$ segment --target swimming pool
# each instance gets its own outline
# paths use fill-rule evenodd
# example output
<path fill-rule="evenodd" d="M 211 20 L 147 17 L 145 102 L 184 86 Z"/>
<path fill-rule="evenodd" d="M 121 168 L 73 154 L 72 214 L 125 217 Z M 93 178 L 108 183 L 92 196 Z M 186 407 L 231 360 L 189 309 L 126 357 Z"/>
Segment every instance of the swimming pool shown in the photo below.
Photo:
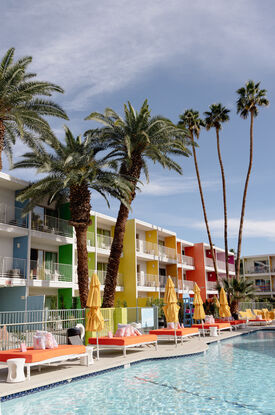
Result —
<path fill-rule="evenodd" d="M 261 331 L 210 345 L 206 354 L 170 359 L 150 361 L 134 365 L 127 369 L 121 369 L 70 383 L 45 391 L 29 395 L 2 403 L 2 415 L 18 414 L 23 415 L 76 415 L 99 415 L 114 415 L 125 414 L 129 415 L 184 414 L 240 414 L 244 415 L 249 414 L 275 414 L 275 397 L 274 393 L 275 373 L 275 331 Z"/>

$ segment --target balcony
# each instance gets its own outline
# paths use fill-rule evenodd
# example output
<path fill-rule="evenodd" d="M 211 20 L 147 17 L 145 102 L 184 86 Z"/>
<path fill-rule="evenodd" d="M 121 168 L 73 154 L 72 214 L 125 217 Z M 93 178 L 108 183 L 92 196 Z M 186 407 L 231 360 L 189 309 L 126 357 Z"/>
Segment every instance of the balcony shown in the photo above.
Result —
<path fill-rule="evenodd" d="M 217 281 L 207 281 L 207 290 L 212 291 L 217 291 Z"/>
<path fill-rule="evenodd" d="M 69 221 L 61 219 L 56 217 L 45 215 L 44 216 L 44 220 L 43 220 L 35 215 L 33 215 L 32 220 L 31 226 L 32 230 L 49 233 L 62 236 L 69 237 L 73 237 L 73 228 L 69 223 Z"/>
<path fill-rule="evenodd" d="M 87 232 L 87 245 L 88 249 L 90 247 L 94 247 L 95 245 L 95 236 L 94 232 Z"/>
<path fill-rule="evenodd" d="M 178 289 L 182 291 L 193 291 L 194 283 L 193 281 L 187 280 L 178 280 Z"/>
<path fill-rule="evenodd" d="M 157 275 L 150 274 L 146 274 L 143 272 L 139 272 L 141 273 L 137 273 L 137 285 L 141 287 L 159 287 L 159 276 Z"/>
<path fill-rule="evenodd" d="M 193 257 L 188 256 L 184 255 L 182 255 L 182 264 L 185 265 L 190 266 L 194 266 L 194 261 Z"/>
<path fill-rule="evenodd" d="M 167 247 L 162 245 L 158 245 L 158 253 L 160 258 L 162 259 L 166 259 L 177 260 L 177 253 L 175 249 Z"/>
<path fill-rule="evenodd" d="M 267 285 L 255 285 L 255 292 L 259 293 L 260 292 L 271 292 L 272 290 L 270 284 L 265 284 Z"/>
<path fill-rule="evenodd" d="M 136 239 L 136 248 L 137 252 L 156 256 L 158 253 L 158 248 L 157 244 L 140 239 Z"/>
<path fill-rule="evenodd" d="M 30 280 L 39 280 L 59 282 L 72 282 L 72 265 L 59 263 L 39 264 L 38 261 L 30 260 Z"/>
<path fill-rule="evenodd" d="M 23 213 L 23 209 L 16 207 L 15 206 L 2 203 L 0 203 L 0 223 L 26 228 L 27 228 L 28 224 L 27 216 L 23 217 L 22 215 Z"/>
<path fill-rule="evenodd" d="M 213 260 L 214 259 L 206 257 L 205 260 L 205 265 L 208 267 L 212 267 L 212 268 L 214 267 Z"/>
<path fill-rule="evenodd" d="M 100 282 L 100 283 L 103 287 L 105 285 L 105 281 L 107 273 L 107 271 L 97 270 L 89 270 L 89 278 L 91 278 L 94 272 L 95 273 L 96 273 Z M 124 276 L 122 273 L 118 273 L 117 280 L 117 287 L 123 287 L 124 285 Z"/>
<path fill-rule="evenodd" d="M 97 234 L 97 246 L 99 249 L 110 250 L 112 244 L 113 238 L 110 236 L 105 235 Z"/>
<path fill-rule="evenodd" d="M 8 257 L 0 257 L 0 278 L 16 278 L 25 279 L 26 277 L 27 264 L 25 259 L 16 258 Z"/>
<path fill-rule="evenodd" d="M 245 269 L 245 273 L 246 275 L 253 274 L 266 274 L 270 272 L 270 270 L 268 266 L 264 267 L 263 265 L 263 267 L 259 267 L 247 269 Z"/>
<path fill-rule="evenodd" d="M 159 276 L 159 282 L 160 288 L 165 288 L 166 283 L 168 278 L 168 276 Z M 171 276 L 171 278 L 175 286 L 176 289 L 178 285 L 177 281 L 177 277 L 175 277 Z"/>

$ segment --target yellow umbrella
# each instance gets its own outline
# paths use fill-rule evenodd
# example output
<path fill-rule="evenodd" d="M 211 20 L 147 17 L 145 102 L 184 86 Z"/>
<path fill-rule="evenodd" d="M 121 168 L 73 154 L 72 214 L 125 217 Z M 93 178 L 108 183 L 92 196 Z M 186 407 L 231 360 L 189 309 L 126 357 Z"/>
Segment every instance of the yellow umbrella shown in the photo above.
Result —
<path fill-rule="evenodd" d="M 220 306 L 219 313 L 220 317 L 230 317 L 231 315 L 230 308 L 229 308 L 226 294 L 224 288 L 221 288 L 220 293 Z"/>
<path fill-rule="evenodd" d="M 213 301 L 217 308 L 218 307 L 219 308 L 220 307 L 220 303 L 216 295 L 213 297 Z"/>
<path fill-rule="evenodd" d="M 195 320 L 203 320 L 205 317 L 205 312 L 203 306 L 203 302 L 201 298 L 200 292 L 200 288 L 198 287 L 197 283 L 194 283 L 194 289 L 193 287 L 194 293 L 194 299 L 193 304 L 195 307 L 193 318 Z"/>
<path fill-rule="evenodd" d="M 176 325 L 178 321 L 178 313 L 180 308 L 177 303 L 177 298 L 173 282 L 171 278 L 172 277 L 168 277 L 166 284 L 165 289 L 164 301 L 166 304 L 163 308 L 167 322 L 171 322 L 175 324 L 174 329 L 175 327 L 175 343 L 177 347 Z"/>
<path fill-rule="evenodd" d="M 101 313 L 100 308 L 101 304 L 100 289 L 100 282 L 98 278 L 96 273 L 93 273 L 90 285 L 90 288 L 88 296 L 87 305 L 90 309 L 87 320 L 86 325 L 86 331 L 96 331 L 97 339 L 97 358 L 99 358 L 98 335 L 98 331 L 103 330 L 104 326 L 104 319 Z"/>

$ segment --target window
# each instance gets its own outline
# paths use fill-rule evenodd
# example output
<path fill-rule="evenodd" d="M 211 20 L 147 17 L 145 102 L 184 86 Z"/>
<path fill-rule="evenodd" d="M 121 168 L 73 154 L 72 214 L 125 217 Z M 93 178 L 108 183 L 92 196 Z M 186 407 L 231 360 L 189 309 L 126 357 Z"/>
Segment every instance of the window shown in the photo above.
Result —
<path fill-rule="evenodd" d="M 111 236 L 111 231 L 109 230 L 104 229 L 100 228 L 97 229 L 97 234 L 100 235 L 107 236 Z"/>
<path fill-rule="evenodd" d="M 162 276 L 166 276 L 166 269 L 164 268 L 159 268 L 159 275 Z"/>
<path fill-rule="evenodd" d="M 165 241 L 161 240 L 158 240 L 158 244 L 161 246 L 165 246 Z"/>

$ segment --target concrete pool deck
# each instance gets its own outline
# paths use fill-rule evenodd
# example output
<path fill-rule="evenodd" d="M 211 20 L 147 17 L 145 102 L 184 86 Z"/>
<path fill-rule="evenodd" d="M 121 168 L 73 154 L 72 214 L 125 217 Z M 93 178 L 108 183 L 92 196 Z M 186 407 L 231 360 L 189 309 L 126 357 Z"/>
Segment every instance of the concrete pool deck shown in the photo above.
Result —
<path fill-rule="evenodd" d="M 79 360 L 75 361 L 69 361 L 59 364 L 53 364 L 50 366 L 43 366 L 39 373 L 38 367 L 31 368 L 31 379 L 21 383 L 6 383 L 7 373 L 7 367 L 0 368 L 0 400 L 6 396 L 20 393 L 66 381 L 86 375 L 95 374 L 99 372 L 129 365 L 135 363 L 153 359 L 175 357 L 179 357 L 206 352 L 208 348 L 208 344 L 242 335 L 256 330 L 275 329 L 275 324 L 267 326 L 250 326 L 243 329 L 234 330 L 231 332 L 223 331 L 218 337 L 202 336 L 200 339 L 192 337 L 185 341 L 183 345 L 179 343 L 177 348 L 172 341 L 158 341 L 158 351 L 156 351 L 154 346 L 145 346 L 137 350 L 127 350 L 127 355 L 125 359 L 121 350 L 100 350 L 100 360 L 95 360 L 94 364 L 87 367 L 79 365 Z"/>

